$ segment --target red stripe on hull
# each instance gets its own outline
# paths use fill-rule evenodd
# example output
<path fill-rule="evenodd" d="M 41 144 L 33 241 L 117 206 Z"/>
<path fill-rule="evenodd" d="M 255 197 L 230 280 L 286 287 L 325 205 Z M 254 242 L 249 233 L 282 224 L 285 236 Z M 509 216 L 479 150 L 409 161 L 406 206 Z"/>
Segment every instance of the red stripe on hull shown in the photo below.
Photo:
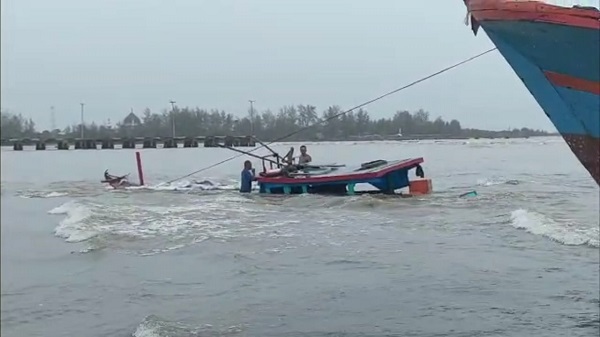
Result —
<path fill-rule="evenodd" d="M 474 17 L 479 21 L 493 20 L 508 21 L 521 20 L 551 23 L 593 29 L 600 29 L 600 12 L 592 10 L 556 6 L 537 1 L 496 0 L 465 0 L 466 5 Z"/>
<path fill-rule="evenodd" d="M 578 78 L 571 76 L 548 71 L 543 72 L 549 81 L 555 85 L 572 89 L 580 91 L 588 92 L 596 95 L 600 95 L 600 82 L 596 82 Z"/>
<path fill-rule="evenodd" d="M 579 135 L 571 135 L 565 134 L 563 137 L 573 152 L 598 184 L 600 187 L 600 139 L 589 136 Z"/>

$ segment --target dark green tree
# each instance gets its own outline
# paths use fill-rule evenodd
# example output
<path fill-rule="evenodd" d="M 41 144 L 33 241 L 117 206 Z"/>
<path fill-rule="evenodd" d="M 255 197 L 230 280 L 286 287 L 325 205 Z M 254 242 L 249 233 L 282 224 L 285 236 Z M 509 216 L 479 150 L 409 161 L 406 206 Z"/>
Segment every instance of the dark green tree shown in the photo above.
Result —
<path fill-rule="evenodd" d="M 434 137 L 521 137 L 548 135 L 547 132 L 525 128 L 502 131 L 491 131 L 472 129 L 463 129 L 457 120 L 446 121 L 440 116 L 431 121 L 429 112 L 421 109 L 413 113 L 399 109 L 391 118 L 372 119 L 366 110 L 362 109 L 342 114 L 342 108 L 334 105 L 327 108 L 319 114 L 315 105 L 282 106 L 276 114 L 269 110 L 248 114 L 242 118 L 216 109 L 210 110 L 185 107 L 154 114 L 148 107 L 142 112 L 141 124 L 137 125 L 119 122 L 113 127 L 93 123 L 85 125 L 85 136 L 93 138 L 126 137 L 171 137 L 174 123 L 176 137 L 195 136 L 218 136 L 231 135 L 238 136 L 249 135 L 252 130 L 260 140 L 271 141 L 295 133 L 285 140 L 295 141 L 359 139 L 363 137 L 381 138 L 386 137 L 395 137 L 400 131 L 403 136 Z M 67 126 L 63 131 L 63 135 L 59 135 L 60 130 L 37 132 L 34 121 L 3 111 L 1 115 L 1 135 L 3 139 L 16 138 L 55 137 L 78 138 L 80 134 L 80 125 Z"/>

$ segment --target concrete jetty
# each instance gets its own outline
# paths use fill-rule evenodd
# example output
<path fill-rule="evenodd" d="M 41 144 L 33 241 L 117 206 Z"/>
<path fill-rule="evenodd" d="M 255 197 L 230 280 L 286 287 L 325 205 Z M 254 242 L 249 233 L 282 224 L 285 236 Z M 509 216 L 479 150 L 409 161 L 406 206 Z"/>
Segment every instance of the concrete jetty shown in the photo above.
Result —
<path fill-rule="evenodd" d="M 44 138 L 1 139 L 1 146 L 12 146 L 15 151 L 19 151 L 23 150 L 24 146 L 35 146 L 35 150 L 45 150 L 51 146 L 59 150 L 80 149 L 84 150 L 105 149 L 115 149 L 115 146 L 125 149 L 146 148 L 177 148 L 182 145 L 185 148 L 196 148 L 201 145 L 204 147 L 217 147 L 220 145 L 234 147 L 255 147 L 256 143 L 252 136 L 198 136 L 194 137 L 136 137 L 114 138 L 103 138 L 99 139 L 89 138 Z"/>

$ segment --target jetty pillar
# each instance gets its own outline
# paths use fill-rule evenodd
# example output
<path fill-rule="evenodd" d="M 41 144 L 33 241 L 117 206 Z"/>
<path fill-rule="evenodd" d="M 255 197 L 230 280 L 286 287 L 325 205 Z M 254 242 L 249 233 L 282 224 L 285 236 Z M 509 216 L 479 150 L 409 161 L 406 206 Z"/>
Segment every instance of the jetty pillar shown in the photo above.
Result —
<path fill-rule="evenodd" d="M 36 150 L 46 150 L 46 143 L 43 141 L 40 141 L 36 142 Z"/>
<path fill-rule="evenodd" d="M 256 146 L 254 138 L 251 136 L 244 136 L 242 137 L 237 137 L 238 142 L 238 146 L 243 147 L 254 147 Z"/>
<path fill-rule="evenodd" d="M 136 145 L 135 139 L 129 138 L 125 138 L 127 139 L 123 139 L 122 146 L 123 149 L 133 149 L 137 146 Z"/>
<path fill-rule="evenodd" d="M 145 138 L 143 142 L 143 148 L 157 148 L 157 145 L 155 139 L 151 138 Z"/>
<path fill-rule="evenodd" d="M 164 141 L 163 148 L 177 148 L 178 146 L 177 140 L 173 138 L 169 138 Z"/>
<path fill-rule="evenodd" d="M 75 149 L 97 149 L 96 139 L 78 139 L 76 140 L 75 141 Z"/>
<path fill-rule="evenodd" d="M 189 137 L 184 140 L 184 148 L 187 148 L 198 147 L 198 142 L 196 139 Z"/>
<path fill-rule="evenodd" d="M 65 140 L 59 140 L 57 143 L 57 149 L 60 150 L 69 150 L 70 146 L 70 144 Z"/>
<path fill-rule="evenodd" d="M 85 142 L 85 149 L 92 149 L 96 150 L 97 148 L 97 144 L 95 139 L 87 139 L 83 142 Z"/>
<path fill-rule="evenodd" d="M 215 137 L 213 136 L 207 136 L 204 141 L 204 147 L 216 147 L 217 141 Z"/>
<path fill-rule="evenodd" d="M 102 139 L 102 144 L 101 148 L 104 149 L 114 149 L 114 141 L 111 139 L 104 139 L 103 141 Z"/>
<path fill-rule="evenodd" d="M 235 142 L 235 138 L 232 136 L 226 136 L 224 142 L 224 146 L 227 147 L 233 147 Z"/>

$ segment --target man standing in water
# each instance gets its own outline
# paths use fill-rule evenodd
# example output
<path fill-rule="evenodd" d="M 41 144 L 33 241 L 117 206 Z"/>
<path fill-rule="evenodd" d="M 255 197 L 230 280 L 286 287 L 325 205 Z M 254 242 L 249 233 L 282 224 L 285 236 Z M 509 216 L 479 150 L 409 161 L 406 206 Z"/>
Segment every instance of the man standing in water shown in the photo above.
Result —
<path fill-rule="evenodd" d="M 302 145 L 300 148 L 300 152 L 301 152 L 300 156 L 298 158 L 298 164 L 307 164 L 311 162 L 312 160 L 311 156 L 308 154 L 307 153 L 307 149 L 305 145 Z"/>
<path fill-rule="evenodd" d="M 248 160 L 244 162 L 244 168 L 242 172 L 241 173 L 241 180 L 240 193 L 250 193 L 252 188 L 252 181 L 256 180 L 255 174 L 255 170 L 252 167 L 252 163 Z"/>

